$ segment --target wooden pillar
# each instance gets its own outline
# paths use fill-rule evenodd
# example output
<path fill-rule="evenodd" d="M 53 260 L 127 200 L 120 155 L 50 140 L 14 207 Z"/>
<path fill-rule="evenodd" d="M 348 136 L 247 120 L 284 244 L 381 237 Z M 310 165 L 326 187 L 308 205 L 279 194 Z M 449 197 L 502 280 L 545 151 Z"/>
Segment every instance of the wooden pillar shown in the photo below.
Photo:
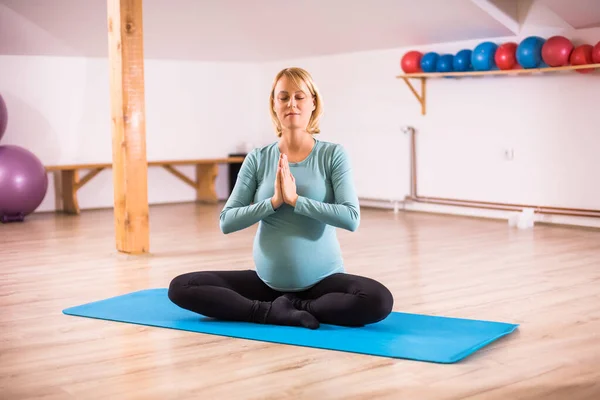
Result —
<path fill-rule="evenodd" d="M 144 52 L 143 45 L 142 0 L 108 0 L 108 22 L 111 122 L 113 158 L 114 210 L 117 250 L 126 253 L 138 254 L 149 252 L 149 217 L 145 128 Z"/>

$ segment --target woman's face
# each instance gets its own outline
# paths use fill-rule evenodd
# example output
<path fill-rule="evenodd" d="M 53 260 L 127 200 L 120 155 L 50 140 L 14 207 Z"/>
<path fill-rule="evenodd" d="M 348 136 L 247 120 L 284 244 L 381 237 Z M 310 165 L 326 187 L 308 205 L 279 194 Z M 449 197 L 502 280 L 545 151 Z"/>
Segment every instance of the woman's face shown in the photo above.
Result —
<path fill-rule="evenodd" d="M 274 110 L 279 120 L 283 130 L 298 130 L 296 129 L 306 130 L 315 106 L 313 98 L 305 83 L 303 81 L 300 88 L 296 87 L 293 81 L 284 76 L 282 76 L 277 83 L 274 90 Z"/>

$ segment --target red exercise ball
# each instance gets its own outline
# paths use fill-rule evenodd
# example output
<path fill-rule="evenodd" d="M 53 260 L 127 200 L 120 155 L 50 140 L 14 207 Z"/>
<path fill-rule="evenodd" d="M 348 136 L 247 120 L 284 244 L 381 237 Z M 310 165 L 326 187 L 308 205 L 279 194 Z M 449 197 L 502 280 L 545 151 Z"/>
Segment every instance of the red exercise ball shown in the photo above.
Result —
<path fill-rule="evenodd" d="M 542 48 L 542 59 L 548 66 L 553 67 L 565 66 L 568 65 L 570 57 L 574 47 L 570 40 L 563 36 L 553 36 L 546 40 Z"/>
<path fill-rule="evenodd" d="M 514 69 L 518 64 L 516 58 L 517 43 L 511 42 L 501 44 L 497 49 L 494 58 L 496 64 L 500 70 L 507 70 Z"/>
<path fill-rule="evenodd" d="M 401 62 L 401 66 L 402 70 L 406 73 L 417 73 L 422 71 L 420 64 L 422 55 L 422 53 L 417 51 L 408 51 L 402 58 Z"/>
<path fill-rule="evenodd" d="M 570 59 L 570 65 L 583 65 L 592 63 L 592 51 L 593 47 L 589 44 L 586 44 L 575 47 L 571 54 Z M 580 73 L 589 73 L 595 70 L 592 68 L 587 68 L 585 69 L 577 69 L 576 71 Z"/>
<path fill-rule="evenodd" d="M 592 52 L 592 62 L 595 63 L 600 63 L 600 41 L 593 47 Z"/>

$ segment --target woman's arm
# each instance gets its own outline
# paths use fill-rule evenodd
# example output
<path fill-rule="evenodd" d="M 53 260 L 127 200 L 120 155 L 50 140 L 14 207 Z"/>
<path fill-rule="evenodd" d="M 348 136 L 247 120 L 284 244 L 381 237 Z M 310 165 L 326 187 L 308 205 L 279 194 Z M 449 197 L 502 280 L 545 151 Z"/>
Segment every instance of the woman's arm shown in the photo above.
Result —
<path fill-rule="evenodd" d="M 244 160 L 241 167 L 234 187 L 220 215 L 220 227 L 222 232 L 226 234 L 244 229 L 254 224 L 268 216 L 276 212 L 271 202 L 270 198 L 254 204 L 251 204 L 254 198 L 257 186 L 256 173 L 258 169 L 257 149 L 248 154 Z"/>
<path fill-rule="evenodd" d="M 357 195 L 355 189 L 350 161 L 346 152 L 339 144 L 335 149 L 332 156 L 332 170 L 331 177 L 335 199 L 333 204 L 326 203 L 307 198 L 308 197 L 298 196 L 295 207 L 295 212 L 318 220 L 333 226 L 351 231 L 355 231 L 358 227 L 360 222 L 360 209 Z"/>

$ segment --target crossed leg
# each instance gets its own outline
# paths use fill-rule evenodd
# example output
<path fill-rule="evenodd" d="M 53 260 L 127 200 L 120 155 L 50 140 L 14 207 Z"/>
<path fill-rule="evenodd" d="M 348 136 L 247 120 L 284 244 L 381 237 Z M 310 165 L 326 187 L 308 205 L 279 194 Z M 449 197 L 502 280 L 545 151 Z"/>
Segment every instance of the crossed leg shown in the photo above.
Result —
<path fill-rule="evenodd" d="M 208 317 L 224 320 L 245 321 L 266 324 L 301 326 L 315 330 L 322 323 L 345 326 L 361 326 L 381 321 L 389 315 L 393 306 L 393 296 L 387 288 L 375 280 L 365 277 L 342 273 L 331 275 L 305 291 L 290 293 L 282 293 L 267 286 L 258 276 L 254 270 L 244 271 L 213 271 L 191 272 L 178 276 L 171 281 L 168 294 L 171 301 L 181 307 Z"/>
<path fill-rule="evenodd" d="M 391 313 L 394 301 L 391 293 L 384 285 L 373 279 L 361 276 L 343 273 L 338 273 L 325 278 L 314 286 L 303 292 L 285 295 L 293 301 L 296 308 L 307 311 L 313 315 L 322 323 L 345 326 L 362 326 L 378 322 L 384 319 Z"/>
<path fill-rule="evenodd" d="M 252 322 L 266 324 L 301 326 L 315 330 L 319 325 L 318 321 L 309 312 L 295 309 L 293 303 L 281 293 L 270 288 L 259 278 L 255 271 L 247 270 L 245 271 L 211 271 L 191 272 L 178 276 L 171 281 L 168 293 L 169 299 L 175 304 L 183 308 L 211 318 L 226 320 Z"/>

